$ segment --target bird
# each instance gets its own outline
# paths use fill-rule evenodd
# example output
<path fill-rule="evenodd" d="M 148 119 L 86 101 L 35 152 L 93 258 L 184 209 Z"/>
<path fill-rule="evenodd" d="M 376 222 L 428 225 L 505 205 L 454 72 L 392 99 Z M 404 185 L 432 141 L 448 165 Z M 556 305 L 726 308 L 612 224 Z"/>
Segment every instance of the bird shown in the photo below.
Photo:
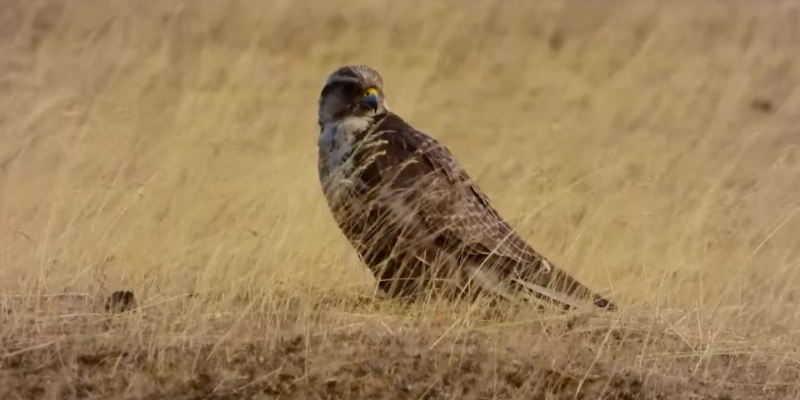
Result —
<path fill-rule="evenodd" d="M 451 298 L 475 298 L 483 292 L 513 301 L 531 300 L 560 306 L 567 310 L 590 305 L 607 310 L 617 309 L 615 304 L 591 290 L 531 247 L 496 210 L 487 196 L 459 163 L 450 150 L 429 134 L 417 129 L 390 110 L 381 74 L 369 65 L 353 64 L 339 67 L 328 76 L 318 97 L 318 175 L 324 197 L 337 225 L 376 279 L 378 290 L 389 297 L 414 301 L 431 293 Z"/>

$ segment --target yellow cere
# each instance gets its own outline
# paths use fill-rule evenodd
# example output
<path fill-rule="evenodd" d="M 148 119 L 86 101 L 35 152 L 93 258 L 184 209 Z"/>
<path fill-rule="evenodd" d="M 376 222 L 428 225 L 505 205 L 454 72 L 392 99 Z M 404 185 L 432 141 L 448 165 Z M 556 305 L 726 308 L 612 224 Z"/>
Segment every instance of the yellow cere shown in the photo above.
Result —
<path fill-rule="evenodd" d="M 367 89 L 364 95 L 365 97 L 369 96 L 373 94 L 378 94 L 378 90 L 376 88 L 372 87 L 368 89 Z"/>

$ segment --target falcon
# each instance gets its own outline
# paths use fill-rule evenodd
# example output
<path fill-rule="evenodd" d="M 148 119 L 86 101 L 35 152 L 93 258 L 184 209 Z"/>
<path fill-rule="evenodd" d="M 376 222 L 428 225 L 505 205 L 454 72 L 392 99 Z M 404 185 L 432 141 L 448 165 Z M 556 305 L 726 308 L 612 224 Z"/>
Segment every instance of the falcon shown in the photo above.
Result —
<path fill-rule="evenodd" d="M 383 88 L 383 79 L 375 69 L 365 65 L 348 65 L 337 69 L 327 78 L 318 100 L 318 122 L 320 129 L 318 144 L 318 172 L 322 190 L 338 226 L 375 277 L 379 290 L 392 297 L 413 300 L 426 293 L 455 298 L 474 298 L 483 292 L 514 301 L 536 299 L 556 304 L 568 309 L 590 304 L 604 309 L 615 309 L 615 304 L 595 293 L 533 249 L 497 212 L 486 195 L 459 164 L 448 149 L 431 136 L 413 127 L 399 116 L 390 111 Z"/>

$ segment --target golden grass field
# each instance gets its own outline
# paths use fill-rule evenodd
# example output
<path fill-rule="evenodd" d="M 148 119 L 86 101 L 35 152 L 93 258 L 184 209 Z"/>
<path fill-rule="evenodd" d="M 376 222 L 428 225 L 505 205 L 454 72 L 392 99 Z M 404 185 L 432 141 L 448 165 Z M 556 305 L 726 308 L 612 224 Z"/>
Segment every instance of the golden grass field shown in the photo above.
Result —
<path fill-rule="evenodd" d="M 775 399 L 800 397 L 800 89 L 800 6 L 791 2 L 742 0 L 649 2 L 630 0 L 463 1 L 447 0 L 259 1 L 1 0 L 0 9 L 0 184 L 1 398 L 63 398 L 550 399 Z M 326 76 L 340 65 L 365 62 L 381 71 L 392 110 L 448 146 L 506 217 L 534 247 L 598 292 L 613 294 L 622 311 L 554 313 L 518 307 L 499 314 L 482 313 L 481 305 L 369 301 L 374 282 L 334 223 L 318 185 L 316 101 Z M 140 304 L 138 311 L 111 315 L 103 312 L 103 300 L 114 290 L 133 290 Z"/>

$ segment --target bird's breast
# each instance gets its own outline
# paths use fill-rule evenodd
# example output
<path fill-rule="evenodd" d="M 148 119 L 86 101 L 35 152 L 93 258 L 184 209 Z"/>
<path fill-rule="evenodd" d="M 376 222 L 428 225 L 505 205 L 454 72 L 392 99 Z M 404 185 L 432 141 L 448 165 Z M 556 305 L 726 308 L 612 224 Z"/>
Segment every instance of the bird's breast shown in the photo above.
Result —
<path fill-rule="evenodd" d="M 345 173 L 353 168 L 351 157 L 355 144 L 355 134 L 369 128 L 372 120 L 368 118 L 349 117 L 344 119 L 326 124 L 324 125 L 320 135 L 318 143 L 319 151 L 319 161 L 320 175 L 329 178 L 334 175 L 341 173 Z"/>
<path fill-rule="evenodd" d="M 318 149 L 319 153 L 318 166 L 319 177 L 323 191 L 330 206 L 335 209 L 343 206 L 348 207 L 356 206 L 354 204 L 344 205 L 343 203 L 353 203 L 352 189 L 356 183 L 357 177 L 353 175 L 357 167 L 352 156 L 356 145 L 356 133 L 370 128 L 371 120 L 362 118 L 350 117 L 339 121 L 323 125 L 318 142 Z"/>
<path fill-rule="evenodd" d="M 326 180 L 330 178 L 335 174 L 339 172 L 345 167 L 353 149 L 352 137 L 345 132 L 337 125 L 329 125 L 324 128 L 321 133 L 319 138 L 318 145 L 319 156 L 318 167 L 320 171 L 320 178 Z"/>

